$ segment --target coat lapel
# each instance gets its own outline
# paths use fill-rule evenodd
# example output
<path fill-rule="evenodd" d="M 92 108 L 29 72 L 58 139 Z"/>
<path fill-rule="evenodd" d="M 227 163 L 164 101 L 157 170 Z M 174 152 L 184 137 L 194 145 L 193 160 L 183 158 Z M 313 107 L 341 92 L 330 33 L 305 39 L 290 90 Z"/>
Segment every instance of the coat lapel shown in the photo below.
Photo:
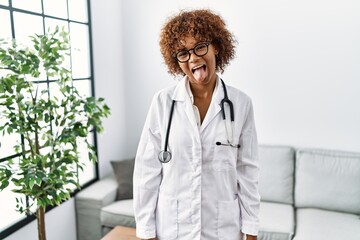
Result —
<path fill-rule="evenodd" d="M 216 81 L 217 81 L 214 91 L 212 99 L 210 105 L 203 122 L 200 128 L 200 133 L 204 131 L 206 128 L 216 116 L 220 113 L 221 109 L 220 104 L 221 100 L 223 97 L 222 85 L 221 85 L 219 77 L 218 76 Z"/>
<path fill-rule="evenodd" d="M 176 88 L 173 95 L 173 100 L 177 101 L 179 106 L 181 106 L 184 110 L 189 121 L 192 127 L 198 131 L 198 129 L 194 113 L 193 106 L 186 89 L 186 84 L 188 80 L 187 80 L 185 76 L 179 83 Z"/>
<path fill-rule="evenodd" d="M 186 84 L 188 80 L 184 77 L 179 83 L 176 88 L 173 95 L 173 100 L 177 101 L 183 108 L 191 125 L 194 129 L 198 129 L 194 113 L 193 106 L 186 89 Z M 220 78 L 217 76 L 217 82 L 209 108 L 204 120 L 200 128 L 200 133 L 206 129 L 206 128 L 211 122 L 221 111 L 220 103 L 224 96 L 222 86 L 220 82 Z"/>

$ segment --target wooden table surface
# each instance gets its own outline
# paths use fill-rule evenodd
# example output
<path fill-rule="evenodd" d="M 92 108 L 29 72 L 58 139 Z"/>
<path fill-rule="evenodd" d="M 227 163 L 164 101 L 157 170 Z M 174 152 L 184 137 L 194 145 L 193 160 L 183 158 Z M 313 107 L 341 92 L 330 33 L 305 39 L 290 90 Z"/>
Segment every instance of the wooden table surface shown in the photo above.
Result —
<path fill-rule="evenodd" d="M 100 240 L 138 240 L 140 239 L 136 237 L 136 232 L 135 228 L 125 227 L 121 226 L 117 226 L 113 229 Z"/>

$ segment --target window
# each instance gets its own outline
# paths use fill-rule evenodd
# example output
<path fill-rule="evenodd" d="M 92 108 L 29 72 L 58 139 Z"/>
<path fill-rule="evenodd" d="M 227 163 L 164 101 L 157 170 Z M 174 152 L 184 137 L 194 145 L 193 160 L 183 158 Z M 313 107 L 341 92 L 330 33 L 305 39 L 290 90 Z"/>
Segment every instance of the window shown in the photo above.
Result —
<path fill-rule="evenodd" d="M 15 38 L 23 43 L 29 41 L 28 36 L 35 33 L 42 34 L 46 32 L 48 28 L 55 29 L 55 26 L 63 27 L 69 32 L 71 48 L 71 52 L 68 62 L 71 68 L 74 84 L 81 94 L 88 96 L 93 95 L 93 81 L 91 51 L 91 43 L 90 34 L 91 28 L 89 16 L 89 0 L 14 0 L 0 0 L 0 38 Z M 34 216 L 25 216 L 15 211 L 15 194 L 8 188 L 0 193 L 0 216 L 7 216 L 5 217 L 0 217 L 0 240 L 9 235 L 28 222 L 33 220 Z M 86 165 L 83 172 L 79 173 L 80 183 L 83 187 L 98 179 L 97 168 L 88 159 L 86 147 L 81 147 L 80 143 L 80 151 L 81 159 Z M 0 163 L 17 157 L 13 147 L 17 141 L 21 141 L 21 136 L 14 134 L 9 135 L 0 136 L 5 143 L 0 148 Z M 48 88 L 51 94 L 58 94 L 57 85 L 51 80 L 44 76 L 38 83 L 40 88 Z M 95 132 L 90 137 L 92 142 L 96 146 Z M 4 124 L 5 119 L 0 119 L 0 124 Z"/>

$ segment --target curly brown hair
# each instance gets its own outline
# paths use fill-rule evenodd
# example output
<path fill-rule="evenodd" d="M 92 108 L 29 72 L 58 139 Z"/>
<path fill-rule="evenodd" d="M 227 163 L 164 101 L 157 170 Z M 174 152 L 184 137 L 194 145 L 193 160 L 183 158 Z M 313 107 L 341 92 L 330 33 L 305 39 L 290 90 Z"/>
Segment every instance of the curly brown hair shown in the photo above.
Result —
<path fill-rule="evenodd" d="M 183 10 L 179 12 L 177 15 L 170 17 L 161 30 L 160 37 L 160 50 L 168 68 L 168 72 L 173 75 L 184 74 L 181 69 L 178 62 L 174 56 L 176 52 L 183 48 L 183 40 L 187 37 L 193 37 L 198 41 L 210 42 L 215 46 L 218 51 L 218 54 L 216 60 L 216 71 L 224 71 L 225 66 L 229 64 L 230 60 L 234 58 L 235 54 L 235 45 L 236 41 L 232 33 L 229 32 L 226 28 L 226 24 L 220 16 L 207 9 L 202 9 L 198 10 L 187 11 Z"/>

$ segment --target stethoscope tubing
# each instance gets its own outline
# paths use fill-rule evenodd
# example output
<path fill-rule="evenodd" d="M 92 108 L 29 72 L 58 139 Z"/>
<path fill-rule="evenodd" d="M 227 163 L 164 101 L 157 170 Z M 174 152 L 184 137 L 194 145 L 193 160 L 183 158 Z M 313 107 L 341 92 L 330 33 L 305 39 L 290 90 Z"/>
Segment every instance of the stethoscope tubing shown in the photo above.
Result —
<path fill-rule="evenodd" d="M 228 143 L 226 144 L 220 142 L 216 142 L 216 145 L 220 145 L 229 146 L 233 147 L 240 148 L 240 145 L 233 145 L 232 142 L 233 138 L 232 133 L 233 135 L 234 114 L 233 104 L 228 97 L 227 92 L 226 86 L 223 80 L 221 79 L 220 79 L 222 84 L 224 93 L 224 97 L 221 101 L 220 104 L 223 120 L 227 120 L 226 119 L 225 108 L 225 104 L 226 102 L 229 106 L 230 110 L 231 130 L 232 128 L 231 135 L 230 137 L 229 135 L 228 126 L 226 125 L 226 121 L 225 121 L 225 125 L 228 141 Z M 169 120 L 166 132 L 164 150 L 161 151 L 158 156 L 160 162 L 162 163 L 166 163 L 170 161 L 172 157 L 171 153 L 168 149 L 168 143 L 171 126 L 174 108 L 175 102 L 175 100 L 172 100 L 172 103 L 170 113 Z"/>
<path fill-rule="evenodd" d="M 172 157 L 172 155 L 170 151 L 168 151 L 168 143 L 171 126 L 173 113 L 174 109 L 175 101 L 174 99 L 172 102 L 170 113 L 169 120 L 166 133 L 165 142 L 164 150 L 160 151 L 158 158 L 161 163 L 166 163 L 170 161 Z"/>
<path fill-rule="evenodd" d="M 225 108 L 225 104 L 226 102 L 229 106 L 230 110 L 230 118 L 232 123 L 234 120 L 234 115 L 233 104 L 228 97 L 227 92 L 227 90 L 224 82 L 221 78 L 221 82 L 223 87 L 224 94 L 224 98 L 223 98 L 220 103 L 221 107 L 222 115 L 224 121 L 226 119 Z"/>
<path fill-rule="evenodd" d="M 172 100 L 172 103 L 170 112 L 169 121 L 166 134 L 165 143 L 164 151 L 167 151 L 169 137 L 170 131 L 172 120 L 174 108 L 175 102 L 175 100 Z"/>

